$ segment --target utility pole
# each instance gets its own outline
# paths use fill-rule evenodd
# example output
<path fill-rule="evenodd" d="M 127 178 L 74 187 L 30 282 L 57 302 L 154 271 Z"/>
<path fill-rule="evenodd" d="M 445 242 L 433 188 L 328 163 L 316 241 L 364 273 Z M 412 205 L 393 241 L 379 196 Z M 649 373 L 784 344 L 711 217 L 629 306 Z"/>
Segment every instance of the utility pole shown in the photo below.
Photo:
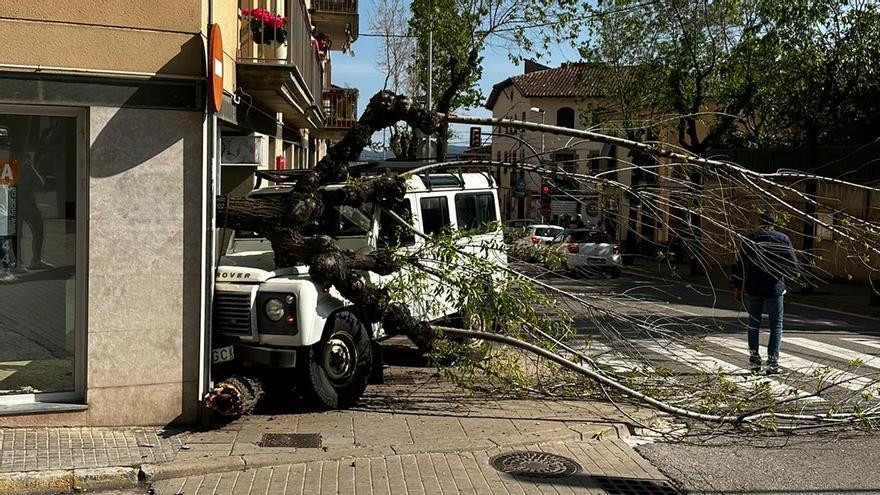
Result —
<path fill-rule="evenodd" d="M 427 107 L 429 111 L 433 111 L 433 0 L 430 3 L 430 13 L 431 17 L 430 21 L 431 29 L 429 30 L 428 47 L 428 72 L 427 95 Z M 427 149 L 426 158 L 430 159 L 432 156 L 432 151 L 431 136 L 427 135 Z"/>

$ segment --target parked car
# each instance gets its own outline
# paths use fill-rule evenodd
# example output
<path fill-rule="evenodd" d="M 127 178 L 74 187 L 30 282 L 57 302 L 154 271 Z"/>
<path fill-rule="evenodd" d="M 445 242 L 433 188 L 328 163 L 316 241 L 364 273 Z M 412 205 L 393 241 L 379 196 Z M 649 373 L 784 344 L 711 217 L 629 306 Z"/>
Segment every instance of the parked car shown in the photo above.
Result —
<path fill-rule="evenodd" d="M 607 233 L 601 230 L 584 228 L 585 229 L 567 229 L 561 232 L 551 241 L 551 245 L 565 255 L 565 268 L 579 274 L 589 274 L 606 273 L 613 278 L 619 277 L 622 270 L 622 259 L 619 246 Z"/>
<path fill-rule="evenodd" d="M 310 279 L 308 266 L 276 267 L 270 242 L 254 233 L 236 231 L 219 264 L 216 274 L 212 323 L 213 327 L 212 363 L 228 367 L 237 364 L 264 368 L 275 374 L 288 370 L 296 380 L 298 389 L 325 408 L 339 408 L 354 405 L 365 390 L 369 376 L 377 370 L 381 373 L 381 353 L 376 350 L 378 341 L 387 336 L 380 324 L 369 325 L 362 320 L 358 310 L 333 288 L 328 290 Z M 428 235 L 449 230 L 465 230 L 470 233 L 462 242 L 465 250 L 503 266 L 507 263 L 506 256 L 498 247 L 501 243 L 497 184 L 491 175 L 483 173 L 435 174 L 414 175 L 408 179 L 404 204 L 410 213 L 414 227 Z M 363 253 L 395 245 L 403 252 L 420 249 L 426 243 L 421 237 L 410 235 L 396 243 L 390 234 L 395 222 L 378 206 L 366 204 L 359 208 L 342 206 L 329 213 L 326 227 L 341 248 Z M 410 312 L 422 321 L 433 321 L 453 317 L 460 311 L 445 297 L 440 282 L 429 282 L 413 290 L 426 292 L 413 295 L 407 302 Z M 292 186 L 285 184 L 255 190 L 250 195 L 265 197 L 288 194 Z M 367 282 L 375 286 L 385 286 L 404 274 L 405 269 L 385 277 L 369 272 Z M 276 183 L 284 177 L 269 176 Z"/>
<path fill-rule="evenodd" d="M 526 219 L 513 219 L 505 221 L 503 229 L 504 242 L 511 243 L 515 241 L 524 235 L 524 229 L 529 226 L 537 224 L 536 220 Z"/>
<path fill-rule="evenodd" d="M 508 251 L 508 255 L 515 260 L 523 262 L 535 263 L 545 261 L 544 251 L 547 244 L 554 239 L 556 235 L 564 230 L 563 228 L 555 225 L 536 224 L 524 228 L 521 234 L 509 246 Z"/>
<path fill-rule="evenodd" d="M 524 229 L 524 236 L 516 240 L 515 243 L 526 245 L 537 245 L 543 243 L 547 243 L 551 241 L 560 233 L 566 229 L 557 225 L 535 224 L 529 226 Z"/>

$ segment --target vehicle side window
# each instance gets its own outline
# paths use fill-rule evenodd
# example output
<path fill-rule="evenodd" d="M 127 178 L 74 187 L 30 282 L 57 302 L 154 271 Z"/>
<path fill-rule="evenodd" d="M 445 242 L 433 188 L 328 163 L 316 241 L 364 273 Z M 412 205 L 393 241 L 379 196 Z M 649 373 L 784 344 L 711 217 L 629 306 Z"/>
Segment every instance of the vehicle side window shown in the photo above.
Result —
<path fill-rule="evenodd" d="M 494 198 L 491 193 L 474 193 L 472 194 L 457 194 L 455 197 L 455 204 L 458 228 L 463 230 L 480 229 L 493 222 L 497 221 L 497 215 L 495 209 Z"/>
<path fill-rule="evenodd" d="M 379 247 L 403 246 L 410 246 L 415 244 L 415 235 L 388 215 L 384 208 L 381 212 L 379 221 L 378 244 Z M 405 200 L 403 204 L 403 211 L 401 215 L 404 219 L 411 222 L 412 216 L 409 200 Z"/>
<path fill-rule="evenodd" d="M 421 218 L 423 230 L 425 234 L 432 235 L 440 232 L 451 225 L 447 198 L 443 196 L 437 197 L 425 197 L 420 199 Z"/>

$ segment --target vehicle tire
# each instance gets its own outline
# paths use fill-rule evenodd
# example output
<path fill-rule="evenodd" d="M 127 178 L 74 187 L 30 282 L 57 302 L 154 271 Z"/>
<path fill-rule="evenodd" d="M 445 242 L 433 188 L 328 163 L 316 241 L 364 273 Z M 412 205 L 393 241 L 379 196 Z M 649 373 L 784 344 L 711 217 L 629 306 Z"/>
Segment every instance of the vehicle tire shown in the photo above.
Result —
<path fill-rule="evenodd" d="M 305 397 L 319 407 L 330 409 L 346 408 L 356 404 L 365 391 L 372 366 L 372 351 L 371 340 L 368 329 L 355 314 L 349 311 L 335 313 L 327 324 L 322 341 L 301 351 L 301 358 L 297 364 L 300 389 Z"/>

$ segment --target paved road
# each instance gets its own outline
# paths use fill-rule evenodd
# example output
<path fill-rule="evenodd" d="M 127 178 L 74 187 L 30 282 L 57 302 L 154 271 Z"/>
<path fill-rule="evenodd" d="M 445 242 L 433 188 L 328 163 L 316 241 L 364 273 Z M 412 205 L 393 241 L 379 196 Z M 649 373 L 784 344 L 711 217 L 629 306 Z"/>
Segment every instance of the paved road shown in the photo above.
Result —
<path fill-rule="evenodd" d="M 822 495 L 867 494 L 880 494 L 880 472 L 877 468 L 880 457 L 880 437 L 874 435 L 846 438 L 794 438 L 770 440 L 729 440 L 702 445 L 690 445 L 652 444 L 639 447 L 638 451 L 691 495 L 726 494 Z"/>
<path fill-rule="evenodd" d="M 736 302 L 729 291 L 688 286 L 628 273 L 619 279 L 585 279 L 545 278 L 546 282 L 581 299 L 582 303 L 570 298 L 563 298 L 567 310 L 574 314 L 578 335 L 572 342 L 615 370 L 624 371 L 646 365 L 655 369 L 665 368 L 673 371 L 676 376 L 700 376 L 720 372 L 740 388 L 748 389 L 758 383 L 769 384 L 778 395 L 803 397 L 804 401 L 822 405 L 829 401 L 849 403 L 863 399 L 863 392 L 870 391 L 877 395 L 873 382 L 880 378 L 880 320 L 796 303 L 786 303 L 785 325 L 780 365 L 786 373 L 771 379 L 749 373 L 746 326 L 747 315 L 741 304 Z M 766 360 L 767 331 L 761 333 L 761 352 Z M 823 374 L 822 382 L 816 381 L 817 374 Z M 813 395 L 821 388 L 819 398 Z"/>
<path fill-rule="evenodd" d="M 672 369 L 677 380 L 699 379 L 700 374 L 721 370 L 734 385 L 744 390 L 770 379 L 747 372 L 746 314 L 725 287 L 715 292 L 674 282 L 665 282 L 630 272 L 617 280 L 547 278 L 548 283 L 584 298 L 588 303 L 601 294 L 604 309 L 664 327 L 666 334 L 651 338 L 626 323 L 618 324 L 608 318 L 609 328 L 601 329 L 601 310 L 579 321 L 579 331 L 594 340 L 586 351 L 618 371 L 645 364 Z M 845 437 L 818 435 L 780 438 L 730 437 L 698 445 L 657 443 L 640 446 L 637 450 L 688 493 L 809 494 L 880 494 L 880 435 L 856 434 Z M 860 400 L 863 407 L 878 404 L 875 383 L 880 366 L 880 320 L 799 304 L 787 303 L 781 365 L 786 371 L 769 384 L 782 397 L 800 396 L 797 407 L 827 409 L 832 401 L 850 405 Z M 825 386 L 836 382 L 816 398 L 814 372 L 827 368 Z M 872 401 L 860 398 L 864 390 L 874 391 Z M 766 343 L 766 332 L 762 337 L 762 354 Z M 614 339 L 617 332 L 629 340 Z"/>

